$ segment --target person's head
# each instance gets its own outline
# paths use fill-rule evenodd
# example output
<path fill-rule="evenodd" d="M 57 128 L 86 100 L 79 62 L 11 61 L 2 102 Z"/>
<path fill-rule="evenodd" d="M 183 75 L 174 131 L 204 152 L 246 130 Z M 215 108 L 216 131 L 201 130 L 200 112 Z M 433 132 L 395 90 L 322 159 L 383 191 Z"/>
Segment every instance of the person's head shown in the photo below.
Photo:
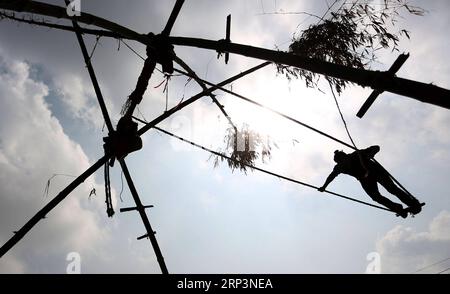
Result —
<path fill-rule="evenodd" d="M 345 160 L 347 154 L 341 150 L 336 150 L 334 153 L 334 161 L 337 163 L 339 163 Z"/>

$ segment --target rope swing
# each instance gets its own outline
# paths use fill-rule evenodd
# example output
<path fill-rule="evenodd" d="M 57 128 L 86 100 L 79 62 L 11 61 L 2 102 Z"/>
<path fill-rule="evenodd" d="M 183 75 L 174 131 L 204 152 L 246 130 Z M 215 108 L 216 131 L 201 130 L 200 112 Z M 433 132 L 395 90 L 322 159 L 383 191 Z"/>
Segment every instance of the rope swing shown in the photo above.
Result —
<path fill-rule="evenodd" d="M 347 127 L 345 120 L 341 111 L 334 92 L 332 93 L 336 103 L 336 105 L 340 114 L 347 132 L 352 143 L 352 145 L 331 135 L 317 129 L 309 125 L 289 116 L 253 100 L 247 97 L 234 92 L 223 87 L 218 87 L 216 88 L 235 97 L 257 106 L 267 110 L 278 115 L 299 125 L 319 134 L 353 150 L 358 151 L 358 149 L 355 144 Z M 380 166 L 399 187 L 402 190 L 411 197 L 414 198 L 410 192 L 390 173 L 377 161 L 373 158 L 373 162 Z M 188 73 L 177 69 L 173 70 L 177 72 L 185 75 L 192 78 L 192 75 Z M 202 79 L 198 79 L 207 85 L 211 86 L 215 86 L 214 84 Z M 382 207 L 383 210 L 393 211 L 389 209 Z"/>
<path fill-rule="evenodd" d="M 168 131 L 158 127 L 154 126 L 153 128 L 164 134 L 168 135 L 186 143 L 210 153 L 228 160 L 238 162 L 252 169 L 290 182 L 308 187 L 317 190 L 319 187 L 311 184 L 278 174 L 262 168 L 257 167 L 253 165 L 241 162 L 226 155 L 208 148 L 189 140 L 174 134 Z M 346 196 L 342 194 L 337 193 L 327 190 L 323 191 L 331 195 L 359 203 L 363 205 L 370 206 L 379 209 L 387 211 L 394 212 L 387 208 L 356 199 L 356 198 Z M 135 120 L 145 124 L 146 122 L 138 118 L 133 116 Z"/>

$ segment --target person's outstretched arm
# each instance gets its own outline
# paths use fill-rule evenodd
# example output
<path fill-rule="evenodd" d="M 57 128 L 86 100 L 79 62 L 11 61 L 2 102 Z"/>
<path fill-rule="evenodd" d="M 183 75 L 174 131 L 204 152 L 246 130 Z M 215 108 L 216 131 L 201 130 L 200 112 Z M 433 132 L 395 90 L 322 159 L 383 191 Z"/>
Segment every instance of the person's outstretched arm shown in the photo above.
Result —
<path fill-rule="evenodd" d="M 372 158 L 380 151 L 380 146 L 376 145 L 374 145 L 362 150 L 361 150 L 367 157 Z"/>
<path fill-rule="evenodd" d="M 327 178 L 325 182 L 322 187 L 318 188 L 318 191 L 322 192 L 325 191 L 326 187 L 338 176 L 340 172 L 338 171 L 337 166 L 336 166 Z"/>

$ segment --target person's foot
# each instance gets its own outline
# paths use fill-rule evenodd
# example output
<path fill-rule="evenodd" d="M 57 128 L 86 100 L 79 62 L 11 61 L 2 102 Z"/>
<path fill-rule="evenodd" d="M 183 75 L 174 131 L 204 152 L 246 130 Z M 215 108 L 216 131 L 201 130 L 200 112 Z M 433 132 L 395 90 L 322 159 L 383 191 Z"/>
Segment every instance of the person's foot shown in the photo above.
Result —
<path fill-rule="evenodd" d="M 408 212 L 407 210 L 402 208 L 401 210 L 396 211 L 397 216 L 401 216 L 402 218 L 406 218 L 408 216 Z"/>
<path fill-rule="evenodd" d="M 401 216 L 402 218 L 406 218 L 408 215 L 408 211 L 406 209 L 405 210 L 401 204 L 399 204 L 395 203 L 391 209 L 395 212 L 397 216 Z"/>
<path fill-rule="evenodd" d="M 406 206 L 407 204 L 407 208 L 406 209 L 410 212 L 414 214 L 418 213 L 421 211 L 421 207 L 422 205 L 419 200 L 412 196 L 407 200 L 403 201 Z"/>
<path fill-rule="evenodd" d="M 407 210 L 413 214 L 415 215 L 416 214 L 420 213 L 422 209 L 422 206 L 426 203 L 422 203 L 418 202 L 413 205 L 408 207 Z"/>

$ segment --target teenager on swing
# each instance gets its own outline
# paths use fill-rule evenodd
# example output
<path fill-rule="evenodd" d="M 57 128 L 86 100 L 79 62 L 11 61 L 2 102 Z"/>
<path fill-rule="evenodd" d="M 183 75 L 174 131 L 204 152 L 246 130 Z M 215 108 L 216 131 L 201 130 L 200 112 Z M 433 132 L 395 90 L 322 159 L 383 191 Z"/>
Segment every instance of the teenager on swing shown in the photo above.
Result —
<path fill-rule="evenodd" d="M 404 218 L 406 218 L 409 212 L 416 214 L 420 212 L 422 206 L 418 200 L 408 193 L 399 188 L 393 181 L 388 173 L 383 167 L 373 160 L 374 155 L 380 151 L 380 147 L 376 145 L 362 150 L 358 150 L 352 153 L 348 154 L 342 151 L 335 150 L 334 155 L 335 166 L 323 185 L 318 191 L 323 192 L 328 185 L 340 174 L 343 173 L 352 176 L 358 180 L 366 193 L 375 201 L 395 212 Z M 395 196 L 408 206 L 405 210 L 402 205 L 391 200 L 381 195 L 378 189 L 378 183 L 382 185 L 387 191 Z"/>

